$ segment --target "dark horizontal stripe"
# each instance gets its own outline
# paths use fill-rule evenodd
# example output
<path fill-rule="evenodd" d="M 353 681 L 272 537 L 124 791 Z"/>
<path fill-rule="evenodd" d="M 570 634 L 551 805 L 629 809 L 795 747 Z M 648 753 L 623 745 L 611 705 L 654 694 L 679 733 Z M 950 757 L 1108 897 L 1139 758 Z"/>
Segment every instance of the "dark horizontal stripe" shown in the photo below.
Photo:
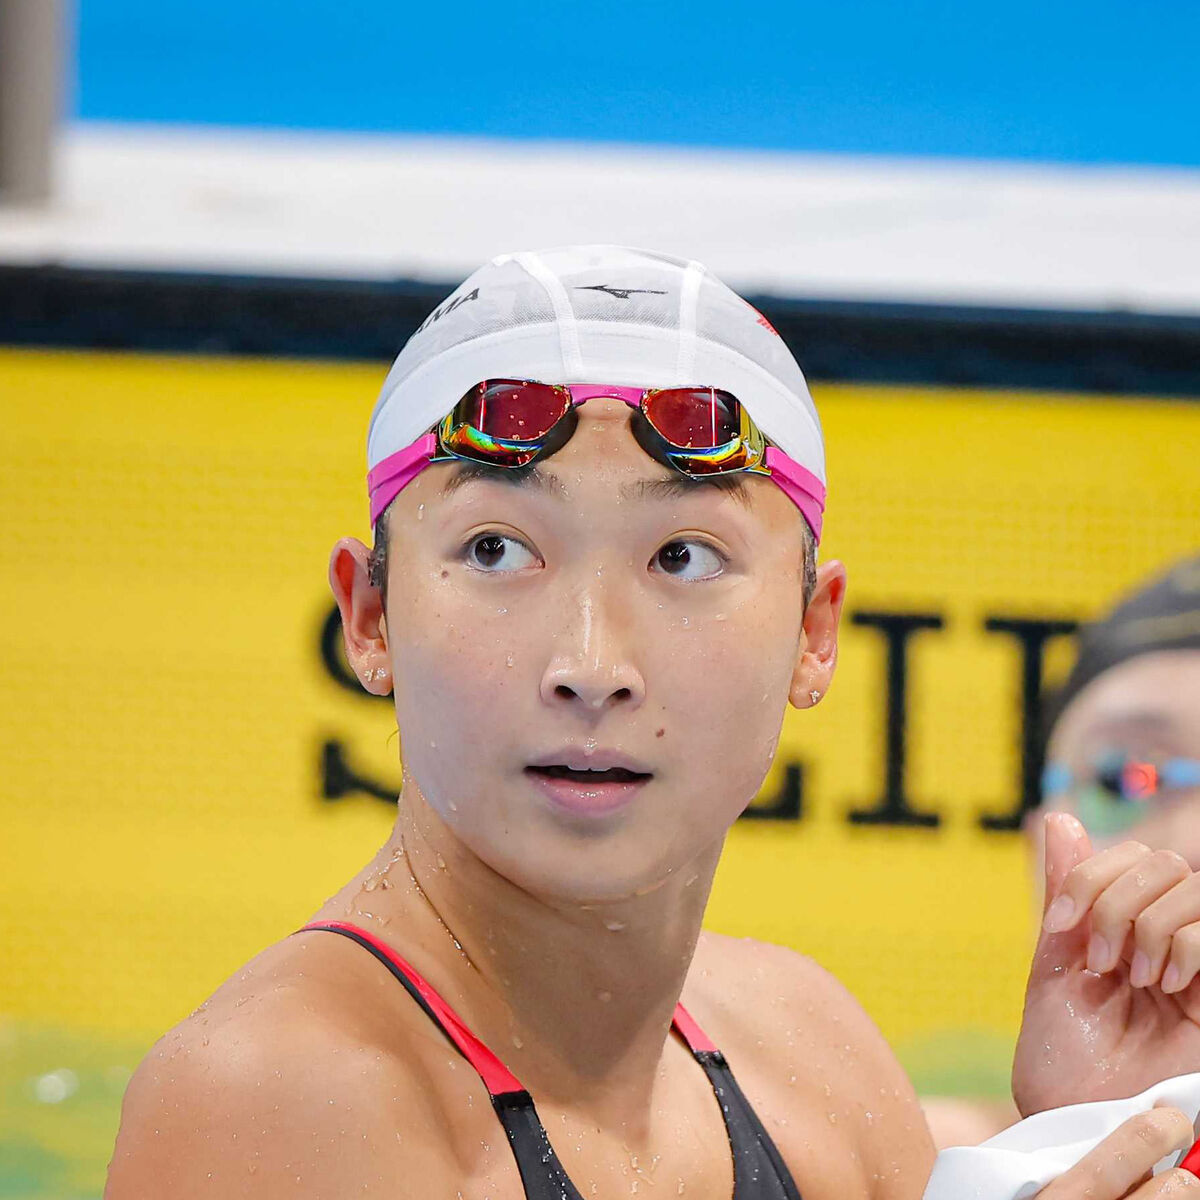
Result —
<path fill-rule="evenodd" d="M 1103 312 L 792 299 L 751 297 L 784 337 L 811 379 L 829 381 L 1025 388 L 1170 396 L 1200 396 L 1200 317 Z M 117 350 L 389 360 L 452 285 L 405 280 L 365 281 L 0 265 L 0 343 Z"/>

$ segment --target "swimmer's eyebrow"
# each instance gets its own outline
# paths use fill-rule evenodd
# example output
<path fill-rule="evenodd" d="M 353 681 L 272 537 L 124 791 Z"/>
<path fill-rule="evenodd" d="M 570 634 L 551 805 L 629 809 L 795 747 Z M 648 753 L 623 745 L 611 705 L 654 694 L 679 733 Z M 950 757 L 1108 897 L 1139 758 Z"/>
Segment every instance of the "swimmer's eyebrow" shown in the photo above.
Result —
<path fill-rule="evenodd" d="M 1179 724 L 1169 712 L 1152 708 L 1131 708 L 1123 710 L 1119 708 L 1104 714 L 1097 718 L 1094 731 L 1102 736 L 1118 736 L 1125 733 L 1136 732 L 1151 734 L 1161 734 L 1175 731 Z"/>
<path fill-rule="evenodd" d="M 511 486 L 531 488 L 552 495 L 562 495 L 566 492 L 560 480 L 556 475 L 543 472 L 534 464 L 518 468 L 499 467 L 471 461 L 460 461 L 443 486 L 441 492 L 442 497 L 448 497 L 468 483 L 481 480 L 506 483 Z"/>
<path fill-rule="evenodd" d="M 747 508 L 751 507 L 753 499 L 751 489 L 746 487 L 744 475 L 714 475 L 694 477 L 677 474 L 670 477 L 652 480 L 639 480 L 634 483 L 624 484 L 620 487 L 621 497 L 628 500 L 661 499 L 674 499 L 693 494 L 700 488 L 715 488 L 730 495 Z"/>

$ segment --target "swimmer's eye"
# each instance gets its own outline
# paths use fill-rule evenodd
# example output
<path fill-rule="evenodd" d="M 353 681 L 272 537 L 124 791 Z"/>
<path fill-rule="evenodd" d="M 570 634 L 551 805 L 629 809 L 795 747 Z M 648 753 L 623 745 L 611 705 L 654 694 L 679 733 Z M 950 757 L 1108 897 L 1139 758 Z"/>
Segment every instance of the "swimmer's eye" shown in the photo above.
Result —
<path fill-rule="evenodd" d="M 1152 755 L 1117 749 L 1104 752 L 1096 757 L 1087 771 L 1077 777 L 1065 763 L 1047 763 L 1043 778 L 1043 792 L 1048 803 L 1070 796 L 1076 814 L 1090 832 L 1108 836 L 1124 833 L 1143 820 L 1160 799 L 1167 800 L 1200 785 L 1200 760 Z"/>
<path fill-rule="evenodd" d="M 679 539 L 666 544 L 655 554 L 650 568 L 675 578 L 689 581 L 714 578 L 722 573 L 726 560 L 717 550 L 705 543 L 694 539 L 685 540 Z"/>
<path fill-rule="evenodd" d="M 489 573 L 507 573 L 538 565 L 540 560 L 526 544 L 514 537 L 497 533 L 485 533 L 472 538 L 465 547 L 464 555 L 469 567 Z"/>

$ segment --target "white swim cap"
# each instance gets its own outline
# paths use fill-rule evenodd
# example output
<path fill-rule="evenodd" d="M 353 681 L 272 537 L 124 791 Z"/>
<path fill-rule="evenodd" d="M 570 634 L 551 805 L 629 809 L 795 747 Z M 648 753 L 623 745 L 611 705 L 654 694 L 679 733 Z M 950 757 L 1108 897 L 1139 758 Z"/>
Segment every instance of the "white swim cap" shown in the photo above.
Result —
<path fill-rule="evenodd" d="M 371 417 L 368 435 L 368 471 L 429 432 L 470 388 L 488 378 L 519 378 L 551 383 L 605 384 L 645 388 L 701 386 L 726 390 L 738 398 L 766 437 L 817 480 L 823 503 L 825 471 L 821 425 L 802 373 L 792 354 L 766 318 L 699 264 L 644 250 L 602 245 L 581 245 L 498 256 L 475 272 L 430 314 L 401 350 L 384 383 Z"/>

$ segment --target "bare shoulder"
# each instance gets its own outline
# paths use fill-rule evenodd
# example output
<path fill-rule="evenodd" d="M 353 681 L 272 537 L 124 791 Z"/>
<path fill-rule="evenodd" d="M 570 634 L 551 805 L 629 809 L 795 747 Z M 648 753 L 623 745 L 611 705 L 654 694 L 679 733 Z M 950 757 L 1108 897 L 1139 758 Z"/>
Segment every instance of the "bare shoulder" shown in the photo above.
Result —
<path fill-rule="evenodd" d="M 755 1009 L 762 1008 L 765 1000 L 767 1011 L 791 1011 L 798 994 L 806 1005 L 811 1004 L 813 1013 L 819 1018 L 849 995 L 835 977 L 809 957 L 783 946 L 750 938 L 736 938 L 706 931 L 700 937 L 689 978 L 689 984 L 700 983 L 700 992 L 705 993 L 716 985 L 712 1000 L 734 1011 L 742 1009 L 747 1002 L 753 1002 Z"/>
<path fill-rule="evenodd" d="M 336 946 L 302 949 L 303 940 L 289 939 L 264 951 L 221 986 L 213 996 L 160 1040 L 141 1063 L 127 1087 L 105 1200 L 132 1200 L 152 1194 L 162 1200 L 180 1200 L 217 1195 L 268 1200 L 301 1192 L 333 1197 L 374 1195 L 381 1163 L 395 1164 L 399 1140 L 407 1140 L 418 1158 L 432 1140 L 424 1136 L 429 1106 L 415 1101 L 425 1093 L 421 1046 L 408 1041 L 405 1030 L 376 1019 L 370 1003 L 345 1006 L 348 987 L 373 990 L 374 976 Z"/>
<path fill-rule="evenodd" d="M 746 938 L 739 939 L 706 932 L 699 941 L 684 997 L 698 1010 L 693 1015 L 707 1014 L 714 1030 L 723 1032 L 730 1051 L 756 1058 L 755 1051 L 763 1048 L 769 1061 L 794 1056 L 785 1052 L 794 1049 L 809 1059 L 811 1052 L 846 1052 L 847 1042 L 857 1055 L 891 1060 L 890 1050 L 853 995 L 829 972 L 807 956 L 781 946 Z"/>
<path fill-rule="evenodd" d="M 777 945 L 707 933 L 702 936 L 684 994 L 684 1003 L 728 1058 L 744 1090 L 764 1114 L 785 1113 L 779 1128 L 768 1128 L 788 1157 L 785 1146 L 835 1137 L 843 1142 L 849 1159 L 861 1166 L 859 1194 L 895 1200 L 922 1195 L 935 1152 L 915 1091 L 884 1037 L 856 999 L 833 975 L 807 956 Z M 850 1182 L 842 1179 L 837 1184 L 847 1190 Z"/>

